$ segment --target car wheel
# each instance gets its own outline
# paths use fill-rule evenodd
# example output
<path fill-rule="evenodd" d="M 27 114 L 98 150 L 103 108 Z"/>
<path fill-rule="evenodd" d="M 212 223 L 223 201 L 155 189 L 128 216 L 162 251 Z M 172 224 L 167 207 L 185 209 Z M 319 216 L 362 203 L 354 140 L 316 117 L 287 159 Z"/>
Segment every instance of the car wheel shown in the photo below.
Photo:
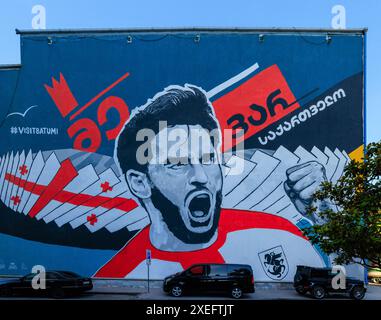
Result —
<path fill-rule="evenodd" d="M 243 293 L 241 289 L 242 288 L 237 287 L 233 287 L 231 290 L 231 296 L 235 299 L 240 299 L 242 297 Z"/>
<path fill-rule="evenodd" d="M 12 289 L 8 287 L 1 287 L 0 290 L 0 296 L 4 297 L 8 297 L 12 296 Z"/>
<path fill-rule="evenodd" d="M 324 288 L 321 286 L 315 286 L 312 291 L 313 297 L 317 299 L 322 299 L 326 296 L 326 292 Z"/>
<path fill-rule="evenodd" d="M 178 285 L 174 285 L 173 287 L 172 285 L 171 292 L 170 290 L 171 295 L 175 297 L 179 297 L 183 295 L 183 291 L 182 287 Z"/>
<path fill-rule="evenodd" d="M 53 287 L 50 291 L 50 296 L 55 299 L 61 299 L 65 297 L 65 293 L 63 289 L 58 287 L 54 288 Z"/>
<path fill-rule="evenodd" d="M 365 288 L 364 288 L 360 286 L 355 286 L 351 291 L 350 296 L 352 299 L 359 300 L 363 299 L 365 295 Z"/>
<path fill-rule="evenodd" d="M 303 295 L 307 292 L 306 291 L 302 285 L 300 286 L 298 286 L 295 288 L 296 292 L 302 295 Z"/>

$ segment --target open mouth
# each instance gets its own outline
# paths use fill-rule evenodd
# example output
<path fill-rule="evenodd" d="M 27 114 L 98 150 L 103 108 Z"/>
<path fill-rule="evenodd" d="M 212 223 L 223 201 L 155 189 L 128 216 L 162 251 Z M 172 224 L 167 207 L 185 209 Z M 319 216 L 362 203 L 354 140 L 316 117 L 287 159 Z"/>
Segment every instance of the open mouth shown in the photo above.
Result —
<path fill-rule="evenodd" d="M 188 197 L 187 204 L 191 225 L 194 227 L 207 225 L 210 221 L 211 203 L 211 198 L 210 194 L 204 191 L 200 191 L 202 192 L 197 192 L 193 193 Z"/>

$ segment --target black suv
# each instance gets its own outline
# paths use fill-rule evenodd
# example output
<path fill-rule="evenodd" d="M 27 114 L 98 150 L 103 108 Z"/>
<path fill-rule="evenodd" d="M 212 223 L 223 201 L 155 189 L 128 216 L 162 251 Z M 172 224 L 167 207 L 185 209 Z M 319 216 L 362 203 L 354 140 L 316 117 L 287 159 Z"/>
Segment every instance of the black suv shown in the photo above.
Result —
<path fill-rule="evenodd" d="M 242 297 L 243 293 L 252 293 L 255 291 L 254 286 L 254 279 L 252 269 L 250 265 L 232 264 L 197 264 L 183 271 L 170 276 L 164 279 L 163 288 L 164 291 L 171 294 L 172 296 L 179 297 L 185 292 L 228 292 L 233 298 L 238 299 Z"/>
<path fill-rule="evenodd" d="M 366 290 L 363 281 L 348 277 L 346 278 L 345 289 L 334 289 L 332 286 L 332 278 L 337 274 L 332 272 L 331 268 L 316 268 L 305 266 L 297 266 L 297 270 L 294 279 L 294 288 L 298 293 L 303 295 L 309 292 L 317 299 L 322 299 L 329 293 L 342 293 L 349 294 L 350 297 L 357 300 L 361 300 L 365 296 Z"/>

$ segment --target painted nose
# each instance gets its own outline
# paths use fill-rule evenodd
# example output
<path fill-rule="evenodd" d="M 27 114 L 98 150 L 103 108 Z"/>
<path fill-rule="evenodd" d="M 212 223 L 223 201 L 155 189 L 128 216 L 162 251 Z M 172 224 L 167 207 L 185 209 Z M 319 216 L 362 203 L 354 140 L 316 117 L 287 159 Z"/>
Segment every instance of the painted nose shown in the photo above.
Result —
<path fill-rule="evenodd" d="M 208 178 L 206 174 L 202 164 L 197 164 L 193 165 L 193 170 L 192 175 L 190 179 L 190 183 L 193 184 L 205 184 L 208 182 Z"/>

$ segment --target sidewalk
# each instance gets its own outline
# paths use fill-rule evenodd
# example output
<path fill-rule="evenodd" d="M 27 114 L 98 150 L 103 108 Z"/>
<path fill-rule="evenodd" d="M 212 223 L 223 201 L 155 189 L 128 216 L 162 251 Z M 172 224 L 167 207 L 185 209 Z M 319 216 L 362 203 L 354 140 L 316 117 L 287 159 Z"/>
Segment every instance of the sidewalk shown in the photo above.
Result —
<path fill-rule="evenodd" d="M 115 280 L 94 280 L 94 288 L 89 293 L 94 295 L 93 299 L 102 299 L 108 296 L 112 299 L 135 300 L 179 300 L 179 298 L 175 298 L 163 292 L 160 281 L 152 282 L 150 288 L 150 292 L 148 292 L 146 282 L 136 281 L 138 282 L 123 280 L 125 281 Z M 290 283 L 255 283 L 256 292 L 251 294 L 245 294 L 244 300 L 314 300 L 309 296 L 302 296 L 297 294 Z M 195 295 L 185 296 L 180 299 L 184 300 L 220 300 L 231 299 L 225 294 L 216 294 L 208 295 Z M 364 300 L 381 300 L 381 285 L 368 285 L 367 293 Z M 349 300 L 346 295 L 337 295 L 331 294 L 325 299 L 336 299 Z"/>
<path fill-rule="evenodd" d="M 106 293 L 115 294 L 137 294 L 146 293 L 148 289 L 148 285 L 147 281 L 135 280 L 126 280 L 122 279 L 114 280 L 109 280 L 103 279 L 101 280 L 97 279 L 93 279 L 93 289 L 90 293 L 99 294 L 108 294 Z M 162 285 L 162 281 L 150 281 L 150 288 L 160 289 L 161 291 Z"/>
<path fill-rule="evenodd" d="M 145 280 L 119 280 L 93 279 L 93 287 L 92 293 L 132 293 L 146 293 L 148 290 L 148 282 Z M 257 290 L 265 291 L 270 290 L 294 290 L 292 283 L 283 283 L 261 282 L 256 282 L 255 286 Z M 158 289 L 161 291 L 163 282 L 160 280 L 154 280 L 150 282 L 150 291 Z"/>
<path fill-rule="evenodd" d="M 95 299 L 109 296 L 111 298 L 118 299 L 153 300 L 179 300 L 162 291 L 162 281 L 154 281 L 150 282 L 150 292 L 148 292 L 147 285 L 147 281 L 115 280 L 101 280 L 95 279 L 93 281 L 94 289 L 88 293 L 94 294 Z M 245 295 L 245 299 L 252 300 L 296 299 L 306 299 L 295 292 L 291 283 L 255 283 L 256 293 Z M 185 296 L 180 299 L 185 300 L 190 300 L 194 299 L 201 300 L 219 300 L 232 299 L 224 293 L 221 294 L 203 295 L 195 295 Z"/>

